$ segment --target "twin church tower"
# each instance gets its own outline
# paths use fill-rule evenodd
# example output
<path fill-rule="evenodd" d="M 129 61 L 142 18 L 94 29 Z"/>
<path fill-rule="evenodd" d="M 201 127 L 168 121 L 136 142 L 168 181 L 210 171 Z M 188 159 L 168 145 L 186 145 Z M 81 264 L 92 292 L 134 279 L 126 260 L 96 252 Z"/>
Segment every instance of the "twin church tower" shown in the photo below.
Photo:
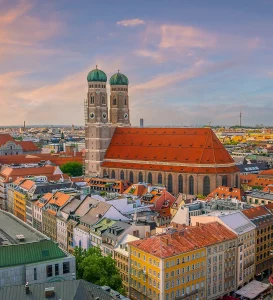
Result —
<path fill-rule="evenodd" d="M 128 87 L 129 82 L 127 77 L 119 72 L 113 75 L 110 79 L 110 102 L 108 99 L 106 85 L 107 81 L 107 77 L 105 73 L 97 68 L 89 72 L 87 77 L 88 87 L 87 99 L 85 101 L 85 141 L 86 145 L 85 168 L 85 175 L 90 176 L 95 176 L 100 174 L 101 169 L 101 165 L 110 142 L 116 128 L 122 126 L 130 126 L 129 104 Z"/>

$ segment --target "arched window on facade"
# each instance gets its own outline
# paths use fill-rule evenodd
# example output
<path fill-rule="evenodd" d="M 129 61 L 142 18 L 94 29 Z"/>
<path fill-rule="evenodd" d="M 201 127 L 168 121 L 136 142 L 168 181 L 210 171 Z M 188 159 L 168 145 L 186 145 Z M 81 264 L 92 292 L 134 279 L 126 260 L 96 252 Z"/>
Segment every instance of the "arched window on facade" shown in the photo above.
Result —
<path fill-rule="evenodd" d="M 90 104 L 94 104 L 94 96 L 91 95 L 90 98 Z"/>
<path fill-rule="evenodd" d="M 235 187 L 238 188 L 239 188 L 240 184 L 239 183 L 239 178 L 238 174 L 236 174 L 235 179 Z"/>
<path fill-rule="evenodd" d="M 102 103 L 103 105 L 107 103 L 105 103 L 105 98 L 106 97 L 102 96 Z"/>
<path fill-rule="evenodd" d="M 190 195 L 194 195 L 194 179 L 192 175 L 189 177 L 189 193 Z"/>
<path fill-rule="evenodd" d="M 120 173 L 120 179 L 124 180 L 124 172 L 123 169 Z"/>
<path fill-rule="evenodd" d="M 111 178 L 114 179 L 115 179 L 115 171 L 113 169 L 111 173 Z"/>
<path fill-rule="evenodd" d="M 139 172 L 138 177 L 138 182 L 143 182 L 143 176 L 142 172 Z"/>
<path fill-rule="evenodd" d="M 167 189 L 171 194 L 173 191 L 173 182 L 172 175 L 170 174 L 168 176 Z"/>
<path fill-rule="evenodd" d="M 124 101 L 124 105 L 127 105 L 127 99 L 125 97 Z"/>
<path fill-rule="evenodd" d="M 107 172 L 105 168 L 103 171 L 103 176 L 104 178 L 107 177 Z"/>
<path fill-rule="evenodd" d="M 183 193 L 183 178 L 181 174 L 178 176 L 178 191 L 179 193 Z"/>
<path fill-rule="evenodd" d="M 134 183 L 134 176 L 132 171 L 130 171 L 129 176 L 129 181 L 132 183 Z"/>
<path fill-rule="evenodd" d="M 148 175 L 148 181 L 147 179 L 148 183 L 152 184 L 152 173 L 149 172 Z"/>
<path fill-rule="evenodd" d="M 116 105 L 116 98 L 114 98 L 113 101 L 113 105 Z"/>
<path fill-rule="evenodd" d="M 162 175 L 160 172 L 158 175 L 158 184 L 162 184 Z"/>
<path fill-rule="evenodd" d="M 206 196 L 210 193 L 210 180 L 209 176 L 205 176 L 203 179 L 203 195 Z"/>
<path fill-rule="evenodd" d="M 222 186 L 227 186 L 228 182 L 228 180 L 227 175 L 223 175 L 225 176 L 222 176 Z"/>

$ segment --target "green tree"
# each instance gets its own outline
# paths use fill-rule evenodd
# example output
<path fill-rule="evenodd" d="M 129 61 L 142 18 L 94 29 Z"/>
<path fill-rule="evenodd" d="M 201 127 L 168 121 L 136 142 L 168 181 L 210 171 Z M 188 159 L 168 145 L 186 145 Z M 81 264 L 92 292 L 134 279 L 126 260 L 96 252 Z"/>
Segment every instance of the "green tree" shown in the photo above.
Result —
<path fill-rule="evenodd" d="M 124 294 L 124 291 L 122 287 L 122 280 L 119 271 L 116 266 L 115 261 L 110 255 L 106 256 L 103 256 L 99 247 L 91 247 L 87 251 L 79 247 L 75 247 L 74 251 L 74 255 L 76 258 L 76 265 L 77 279 L 83 279 L 97 285 L 103 286 L 104 285 L 108 286 L 122 294 Z"/>
<path fill-rule="evenodd" d="M 82 164 L 78 162 L 69 162 L 67 163 L 62 165 L 60 168 L 62 171 L 62 172 L 71 176 L 81 176 L 83 175 L 83 171 Z"/>

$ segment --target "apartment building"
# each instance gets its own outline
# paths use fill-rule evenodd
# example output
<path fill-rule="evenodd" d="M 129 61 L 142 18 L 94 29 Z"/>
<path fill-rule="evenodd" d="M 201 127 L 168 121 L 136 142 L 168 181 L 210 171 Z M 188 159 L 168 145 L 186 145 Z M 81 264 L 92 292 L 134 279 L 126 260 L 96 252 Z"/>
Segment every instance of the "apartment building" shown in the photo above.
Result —
<path fill-rule="evenodd" d="M 255 267 L 255 226 L 241 211 L 233 212 L 215 211 L 217 212 L 210 213 L 206 215 L 192 216 L 191 221 L 192 225 L 196 225 L 197 222 L 202 223 L 219 222 L 237 235 L 238 239 L 237 256 L 237 267 L 236 265 L 237 272 L 236 276 L 237 280 L 237 287 L 241 287 L 246 284 L 250 282 L 250 280 L 254 279 Z"/>
<path fill-rule="evenodd" d="M 184 299 L 217 299 L 224 295 L 228 294 L 236 289 L 236 276 L 235 271 L 237 238 L 235 234 L 219 223 L 214 222 L 206 224 L 198 224 L 192 227 L 185 227 L 181 230 L 174 230 L 170 233 L 163 234 L 146 239 L 129 243 L 129 263 L 130 267 L 129 280 L 129 295 L 134 299 L 157 299 L 161 300 Z"/>
<path fill-rule="evenodd" d="M 255 226 L 255 249 L 256 247 L 255 256 L 255 276 L 259 276 L 263 278 L 267 274 L 269 275 L 272 271 L 273 262 L 273 258 L 271 254 L 273 247 L 273 238 L 272 240 L 273 234 L 273 202 L 264 206 L 260 206 L 245 210 L 241 211 Z"/>

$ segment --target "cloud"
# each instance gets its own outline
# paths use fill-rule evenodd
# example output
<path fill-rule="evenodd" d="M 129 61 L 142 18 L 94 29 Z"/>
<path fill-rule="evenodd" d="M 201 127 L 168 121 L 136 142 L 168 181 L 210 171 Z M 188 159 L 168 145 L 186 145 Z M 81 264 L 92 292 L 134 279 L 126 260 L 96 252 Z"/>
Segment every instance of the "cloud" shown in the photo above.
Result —
<path fill-rule="evenodd" d="M 144 25 L 145 23 L 145 21 L 137 18 L 135 19 L 131 19 L 119 21 L 115 24 L 126 27 L 133 27 L 141 25 Z"/>
<path fill-rule="evenodd" d="M 193 27 L 177 25 L 162 25 L 160 31 L 161 29 L 161 41 L 159 45 L 160 48 L 178 48 L 179 50 L 183 49 L 194 48 L 210 48 L 215 46 L 216 42 L 216 38 L 212 34 L 205 31 Z"/>
<path fill-rule="evenodd" d="M 58 20 L 51 17 L 47 19 L 42 19 L 34 17 L 29 14 L 32 8 L 31 2 L 27 0 L 21 1 L 18 4 L 11 8 L 0 11 L 0 42 L 2 53 L 7 45 L 22 46 L 31 46 L 36 43 L 42 41 L 46 40 L 60 33 L 62 28 L 62 23 Z M 18 47 L 18 51 L 20 50 Z"/>

